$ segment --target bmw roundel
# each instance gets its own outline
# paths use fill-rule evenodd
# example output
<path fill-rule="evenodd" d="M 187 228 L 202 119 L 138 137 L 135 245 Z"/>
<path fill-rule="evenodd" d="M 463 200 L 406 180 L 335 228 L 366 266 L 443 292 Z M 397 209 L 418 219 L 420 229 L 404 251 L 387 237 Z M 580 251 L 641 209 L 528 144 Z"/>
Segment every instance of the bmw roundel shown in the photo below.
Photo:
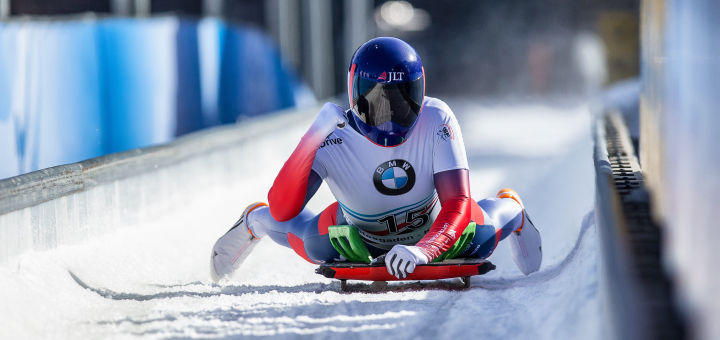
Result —
<path fill-rule="evenodd" d="M 374 171 L 373 180 L 376 189 L 381 193 L 387 195 L 401 195 L 410 191 L 415 183 L 415 173 L 413 168 L 408 161 L 400 159 L 393 160 L 381 163 Z"/>

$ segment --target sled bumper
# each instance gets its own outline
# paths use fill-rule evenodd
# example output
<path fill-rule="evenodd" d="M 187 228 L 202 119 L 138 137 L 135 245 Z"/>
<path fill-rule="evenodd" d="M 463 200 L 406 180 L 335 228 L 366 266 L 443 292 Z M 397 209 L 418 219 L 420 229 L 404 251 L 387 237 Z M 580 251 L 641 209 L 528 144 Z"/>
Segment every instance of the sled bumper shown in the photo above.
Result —
<path fill-rule="evenodd" d="M 409 274 L 407 278 L 399 279 L 389 273 L 384 264 L 349 263 L 345 262 L 328 264 L 323 264 L 316 269 L 316 273 L 322 275 L 327 278 L 332 278 L 342 280 L 386 281 L 429 280 L 433 280 L 483 275 L 497 267 L 487 260 L 477 259 L 453 259 L 440 262 L 416 266 L 414 272 Z"/>

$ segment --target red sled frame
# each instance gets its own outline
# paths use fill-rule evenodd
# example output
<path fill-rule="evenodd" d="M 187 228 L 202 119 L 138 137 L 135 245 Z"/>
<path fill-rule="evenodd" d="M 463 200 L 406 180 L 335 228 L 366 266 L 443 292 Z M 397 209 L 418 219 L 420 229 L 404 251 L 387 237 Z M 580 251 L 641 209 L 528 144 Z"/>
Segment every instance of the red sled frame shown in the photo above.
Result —
<path fill-rule="evenodd" d="M 341 287 L 343 291 L 347 291 L 347 280 L 378 281 L 405 281 L 434 280 L 452 278 L 463 278 L 465 288 L 470 287 L 470 282 L 469 277 L 477 275 L 483 275 L 497 267 L 490 262 L 483 259 L 449 259 L 441 262 L 419 265 L 415 268 L 414 272 L 409 274 L 407 278 L 399 279 L 389 273 L 384 264 L 380 263 L 372 264 L 353 262 L 354 263 L 343 262 L 321 265 L 316 269 L 316 273 L 322 275 L 327 278 L 333 278 L 341 281 Z"/>

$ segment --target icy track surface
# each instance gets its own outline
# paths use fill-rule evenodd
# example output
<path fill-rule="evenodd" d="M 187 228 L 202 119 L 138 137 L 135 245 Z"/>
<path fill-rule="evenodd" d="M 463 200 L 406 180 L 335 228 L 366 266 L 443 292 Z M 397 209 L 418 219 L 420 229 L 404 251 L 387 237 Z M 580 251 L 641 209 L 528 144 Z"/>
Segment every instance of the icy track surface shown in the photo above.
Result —
<path fill-rule="evenodd" d="M 593 174 L 589 111 L 585 104 L 499 104 L 453 100 L 449 102 L 461 125 L 470 163 L 472 195 L 477 199 L 492 196 L 501 188 L 510 187 L 519 192 L 543 237 L 544 262 L 540 272 L 525 277 L 516 269 L 504 240 L 490 259 L 498 269 L 484 276 L 473 277 L 470 290 L 463 290 L 459 279 L 437 281 L 379 284 L 350 281 L 351 293 L 341 293 L 339 282 L 314 274 L 315 266 L 304 261 L 291 250 L 264 239 L 241 267 L 234 279 L 221 285 L 212 284 L 209 274 L 209 255 L 212 243 L 232 225 L 247 204 L 264 199 L 275 175 L 307 126 L 292 126 L 256 146 L 266 151 L 260 159 L 246 159 L 239 162 L 255 169 L 255 176 L 212 188 L 181 200 L 185 204 L 147 224 L 126 227 L 77 246 L 67 246 L 44 252 L 29 252 L 0 268 L 0 338 L 109 338 L 114 339 L 155 338 L 244 338 L 249 337 L 347 339 L 590 339 L 600 337 L 596 243 L 596 233 L 591 211 L 593 203 Z M 318 212 L 334 200 L 325 185 L 308 207 Z"/>

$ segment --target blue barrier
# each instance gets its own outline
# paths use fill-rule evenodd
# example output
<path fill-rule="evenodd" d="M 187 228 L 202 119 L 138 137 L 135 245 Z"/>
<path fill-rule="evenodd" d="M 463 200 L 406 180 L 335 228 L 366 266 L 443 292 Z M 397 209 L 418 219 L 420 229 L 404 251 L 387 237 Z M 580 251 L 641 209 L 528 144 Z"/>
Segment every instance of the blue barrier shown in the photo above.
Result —
<path fill-rule="evenodd" d="M 258 31 L 251 29 L 229 29 L 224 31 L 223 50 L 221 57 L 221 65 L 219 103 L 219 118 L 222 123 L 234 123 L 238 115 L 249 117 L 294 105 L 294 100 L 292 84 L 284 80 L 290 78 L 283 68 L 277 50 L 271 45 L 267 43 L 265 37 Z"/>
<path fill-rule="evenodd" d="M 102 142 L 103 127 L 102 120 L 101 85 L 98 76 L 99 60 L 97 56 L 95 24 L 87 21 L 74 21 L 58 23 L 43 22 L 33 23 L 14 22 L 1 25 L 0 43 L 3 47 L 0 58 L 0 115 L 0 177 L 7 177 L 76 160 L 98 156 L 103 153 Z"/>
<path fill-rule="evenodd" d="M 46 21 L 15 21 L 0 23 L 0 98 L 0 179 L 48 167 L 74 162 L 110 153 L 166 142 L 177 136 L 222 123 L 233 123 L 241 116 L 253 116 L 293 106 L 302 101 L 308 101 L 307 88 L 283 64 L 276 48 L 263 32 L 213 19 L 193 20 L 174 17 L 160 17 L 148 19 L 111 18 L 100 20 Z"/>
<path fill-rule="evenodd" d="M 176 93 L 177 76 L 175 49 L 175 36 L 178 30 L 178 19 L 168 17 L 148 20 L 109 19 L 99 22 L 97 33 L 98 35 L 101 65 L 100 77 L 105 88 L 103 101 L 105 115 L 104 147 L 105 153 L 117 152 L 164 142 L 170 140 L 175 133 Z"/>
<path fill-rule="evenodd" d="M 13 88 L 15 87 L 11 79 L 16 78 L 17 68 L 15 61 L 18 53 L 9 48 L 4 48 L 0 50 L 0 177 L 6 177 L 18 174 L 20 169 L 19 158 L 18 136 L 15 132 L 15 126 L 17 123 L 11 119 L 12 102 L 10 98 L 15 95 Z M 18 27 L 5 24 L 0 26 L 0 46 L 12 46 L 16 45 Z"/>
<path fill-rule="evenodd" d="M 201 88 L 200 63 L 198 45 L 198 26 L 196 21 L 186 20 L 180 19 L 179 24 L 176 41 L 177 57 L 176 67 L 177 77 L 176 124 L 175 136 L 179 136 L 196 130 L 200 127 L 205 127 L 202 111 L 202 95 Z"/>

